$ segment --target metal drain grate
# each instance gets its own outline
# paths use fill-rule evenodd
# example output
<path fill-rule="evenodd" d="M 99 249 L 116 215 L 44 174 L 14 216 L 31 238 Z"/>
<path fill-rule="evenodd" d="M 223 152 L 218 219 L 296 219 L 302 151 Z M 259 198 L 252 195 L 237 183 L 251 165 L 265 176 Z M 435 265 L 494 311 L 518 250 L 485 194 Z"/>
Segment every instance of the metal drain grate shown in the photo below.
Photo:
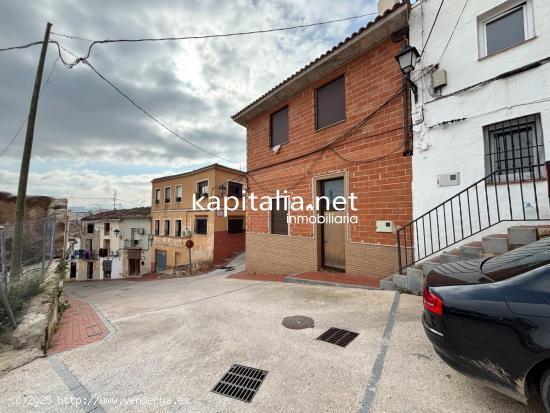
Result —
<path fill-rule="evenodd" d="M 332 327 L 328 330 L 317 338 L 319 340 L 334 344 L 343 347 L 345 347 L 359 335 L 358 333 Z"/>
<path fill-rule="evenodd" d="M 269 372 L 262 370 L 235 364 L 234 364 L 216 385 L 212 390 L 212 392 L 216 393 L 247 402 L 251 402 L 263 381 Z"/>

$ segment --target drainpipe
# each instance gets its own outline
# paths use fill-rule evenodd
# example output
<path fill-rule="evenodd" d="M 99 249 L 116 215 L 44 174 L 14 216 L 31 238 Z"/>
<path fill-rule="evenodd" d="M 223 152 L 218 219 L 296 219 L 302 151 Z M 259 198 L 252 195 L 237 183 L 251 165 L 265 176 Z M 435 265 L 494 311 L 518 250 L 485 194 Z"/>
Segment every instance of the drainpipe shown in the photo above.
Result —
<path fill-rule="evenodd" d="M 547 188 L 547 192 L 549 200 L 550 202 L 550 161 L 547 161 L 545 162 L 546 172 Z"/>
<path fill-rule="evenodd" d="M 408 74 L 403 77 L 403 105 L 404 127 L 404 147 L 403 156 L 410 156 L 413 154 L 412 147 L 410 140 L 409 121 L 410 109 L 408 95 L 408 91 L 409 87 L 408 82 L 409 76 Z"/>

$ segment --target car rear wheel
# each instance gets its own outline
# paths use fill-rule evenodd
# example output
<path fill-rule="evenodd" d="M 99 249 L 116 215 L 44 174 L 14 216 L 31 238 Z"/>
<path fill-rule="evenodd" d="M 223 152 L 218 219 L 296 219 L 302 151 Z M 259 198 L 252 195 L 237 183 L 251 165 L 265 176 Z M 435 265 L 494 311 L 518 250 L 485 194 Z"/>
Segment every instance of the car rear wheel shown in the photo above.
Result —
<path fill-rule="evenodd" d="M 543 373 L 540 383 L 540 396 L 546 412 L 550 413 L 550 367 Z"/>

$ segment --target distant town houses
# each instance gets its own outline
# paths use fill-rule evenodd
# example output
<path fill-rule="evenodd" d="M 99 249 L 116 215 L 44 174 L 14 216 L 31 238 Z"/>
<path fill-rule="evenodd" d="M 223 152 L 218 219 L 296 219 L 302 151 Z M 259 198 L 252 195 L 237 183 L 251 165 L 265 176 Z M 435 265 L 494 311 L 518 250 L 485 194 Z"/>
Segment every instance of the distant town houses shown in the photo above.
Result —
<path fill-rule="evenodd" d="M 213 164 L 202 168 L 176 175 L 162 177 L 152 180 L 152 206 L 151 210 L 153 230 L 152 257 L 152 269 L 158 272 L 205 269 L 213 265 L 221 264 L 236 253 L 244 251 L 246 221 L 243 206 L 239 204 L 246 185 L 245 172 L 217 164 Z M 211 195 L 222 199 L 226 196 L 233 196 L 240 199 L 238 204 L 230 206 L 232 210 L 225 217 L 222 210 L 207 209 L 208 199 Z M 192 248 L 186 247 L 186 242 L 190 240 L 194 243 Z"/>
<path fill-rule="evenodd" d="M 80 235 L 74 244 L 69 256 L 70 263 L 68 280 L 88 280 L 111 279 L 139 276 L 150 272 L 151 268 L 150 259 L 150 251 L 152 239 L 151 228 L 151 207 L 146 207 L 106 211 L 82 217 Z"/>

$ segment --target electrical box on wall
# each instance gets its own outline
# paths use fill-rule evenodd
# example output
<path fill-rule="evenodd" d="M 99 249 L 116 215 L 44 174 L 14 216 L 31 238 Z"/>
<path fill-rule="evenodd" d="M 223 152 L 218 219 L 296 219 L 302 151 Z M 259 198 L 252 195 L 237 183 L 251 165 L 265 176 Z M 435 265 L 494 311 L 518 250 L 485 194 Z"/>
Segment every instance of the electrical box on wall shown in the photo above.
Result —
<path fill-rule="evenodd" d="M 447 78 L 446 71 L 443 69 L 437 69 L 439 70 L 435 70 L 432 74 L 432 85 L 434 89 L 437 89 L 447 85 Z"/>
<path fill-rule="evenodd" d="M 391 233 L 394 231 L 394 225 L 392 221 L 376 221 L 376 232 L 380 232 Z"/>
<path fill-rule="evenodd" d="M 456 186 L 460 184 L 460 175 L 459 171 L 454 173 L 450 173 L 439 175 L 437 177 L 437 183 L 439 187 Z"/>

